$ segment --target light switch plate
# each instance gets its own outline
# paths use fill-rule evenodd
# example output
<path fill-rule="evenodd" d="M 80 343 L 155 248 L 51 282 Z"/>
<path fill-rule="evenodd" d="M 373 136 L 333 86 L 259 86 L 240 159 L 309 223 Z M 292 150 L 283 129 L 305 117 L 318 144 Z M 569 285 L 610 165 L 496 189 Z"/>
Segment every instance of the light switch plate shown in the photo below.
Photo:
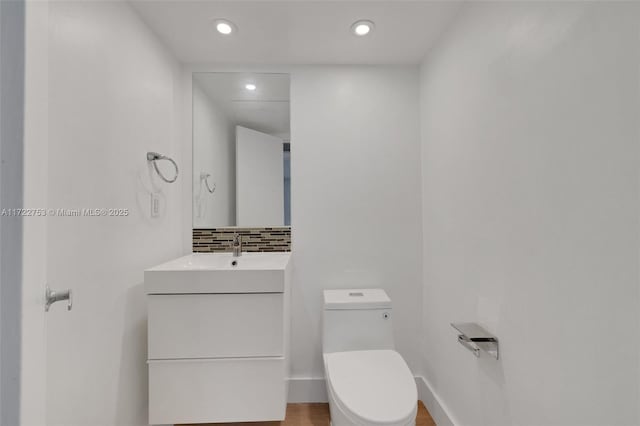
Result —
<path fill-rule="evenodd" d="M 150 213 L 151 217 L 158 217 L 160 214 L 160 197 L 156 194 L 151 192 L 150 197 Z"/>

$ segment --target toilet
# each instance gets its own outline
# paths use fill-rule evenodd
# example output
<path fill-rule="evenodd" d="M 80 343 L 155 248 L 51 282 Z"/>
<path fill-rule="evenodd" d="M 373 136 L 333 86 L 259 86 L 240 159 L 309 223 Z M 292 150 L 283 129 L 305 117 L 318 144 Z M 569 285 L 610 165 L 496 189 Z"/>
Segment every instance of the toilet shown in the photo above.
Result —
<path fill-rule="evenodd" d="M 417 412 L 417 390 L 414 378 L 402 356 L 395 349 L 393 334 L 391 301 L 383 289 L 324 290 L 323 333 L 323 355 L 332 426 L 405 426 L 414 425 Z"/>

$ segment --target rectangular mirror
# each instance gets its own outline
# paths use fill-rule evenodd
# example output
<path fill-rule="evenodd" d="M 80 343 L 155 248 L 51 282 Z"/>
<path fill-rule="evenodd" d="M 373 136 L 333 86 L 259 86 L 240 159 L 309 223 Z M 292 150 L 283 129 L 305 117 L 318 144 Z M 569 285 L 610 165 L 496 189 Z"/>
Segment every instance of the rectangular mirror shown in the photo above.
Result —
<path fill-rule="evenodd" d="M 290 226 L 290 134 L 289 75 L 277 73 L 250 73 L 205 72 L 193 74 L 193 225 L 194 229 L 229 227 L 273 227 Z"/>

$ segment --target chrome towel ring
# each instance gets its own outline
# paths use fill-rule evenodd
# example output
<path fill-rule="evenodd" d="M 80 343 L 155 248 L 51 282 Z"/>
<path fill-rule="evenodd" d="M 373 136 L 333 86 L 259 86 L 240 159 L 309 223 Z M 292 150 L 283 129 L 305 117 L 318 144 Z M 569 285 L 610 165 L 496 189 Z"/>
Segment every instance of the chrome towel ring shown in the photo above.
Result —
<path fill-rule="evenodd" d="M 216 184 L 214 183 L 212 189 L 211 186 L 209 184 L 208 178 L 211 177 L 211 174 L 203 172 L 201 172 L 200 177 L 201 185 L 203 180 L 209 193 L 214 193 L 214 192 L 216 188 Z"/>
<path fill-rule="evenodd" d="M 176 181 L 177 177 L 178 177 L 179 171 L 178 167 L 175 161 L 169 157 L 163 155 L 156 152 L 147 152 L 147 161 L 151 161 L 153 165 L 156 172 L 160 177 L 163 180 L 168 183 L 172 183 Z M 161 172 L 155 162 L 159 160 L 166 160 L 171 162 L 175 168 L 175 176 L 171 179 L 167 179 Z"/>

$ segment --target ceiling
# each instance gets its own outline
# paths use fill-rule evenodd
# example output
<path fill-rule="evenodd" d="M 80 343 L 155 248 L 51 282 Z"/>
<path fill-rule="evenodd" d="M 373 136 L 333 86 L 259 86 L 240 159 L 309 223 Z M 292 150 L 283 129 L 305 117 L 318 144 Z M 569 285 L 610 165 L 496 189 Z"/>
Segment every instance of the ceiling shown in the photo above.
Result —
<path fill-rule="evenodd" d="M 420 62 L 445 28 L 453 19 L 462 3 L 456 0 L 446 1 L 333 1 L 329 0 L 317 1 L 294 0 L 284 1 L 246 1 L 130 0 L 142 18 L 173 52 L 180 61 L 188 63 L 251 64 L 415 64 Z M 350 31 L 351 24 L 360 19 L 372 20 L 375 24 L 374 32 L 364 37 L 356 37 Z M 234 23 L 239 30 L 228 36 L 219 35 L 215 30 L 213 20 L 226 19 Z"/>
<path fill-rule="evenodd" d="M 234 124 L 239 125 L 287 139 L 290 131 L 289 74 L 267 73 L 193 73 L 194 84 L 199 86 L 205 93 L 224 113 Z M 248 91 L 244 86 L 249 83 L 255 84 L 257 88 L 253 91 Z"/>

